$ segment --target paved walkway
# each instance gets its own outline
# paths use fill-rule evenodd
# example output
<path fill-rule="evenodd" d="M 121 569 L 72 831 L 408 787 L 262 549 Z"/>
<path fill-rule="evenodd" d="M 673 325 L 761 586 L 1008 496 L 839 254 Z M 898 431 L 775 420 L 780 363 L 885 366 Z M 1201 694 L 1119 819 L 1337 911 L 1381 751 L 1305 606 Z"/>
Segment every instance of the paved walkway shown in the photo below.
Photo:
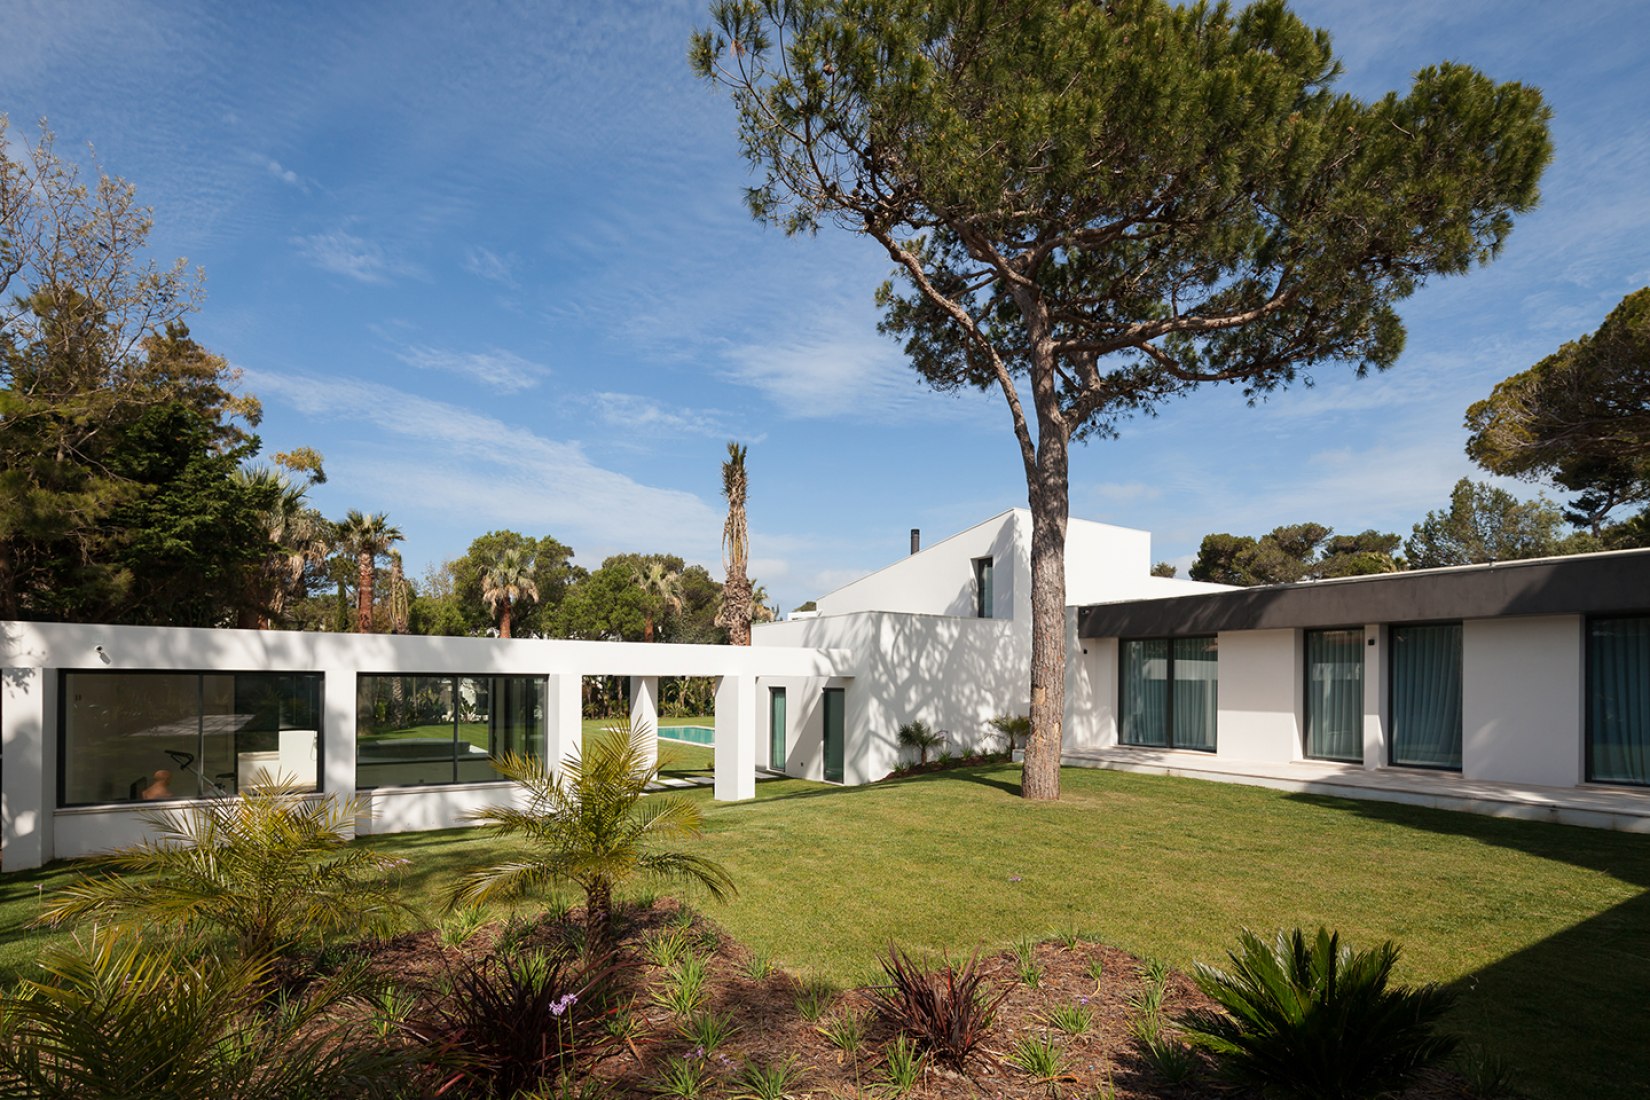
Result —
<path fill-rule="evenodd" d="M 1388 801 L 1476 813 L 1650 834 L 1650 790 L 1603 786 L 1551 787 L 1466 779 L 1455 773 L 1400 768 L 1368 769 L 1361 766 L 1302 760 L 1284 763 L 1234 760 L 1201 753 L 1129 748 L 1121 748 L 1080 753 L 1065 752 L 1061 759 L 1068 765 L 1181 776 L 1343 797 Z"/>

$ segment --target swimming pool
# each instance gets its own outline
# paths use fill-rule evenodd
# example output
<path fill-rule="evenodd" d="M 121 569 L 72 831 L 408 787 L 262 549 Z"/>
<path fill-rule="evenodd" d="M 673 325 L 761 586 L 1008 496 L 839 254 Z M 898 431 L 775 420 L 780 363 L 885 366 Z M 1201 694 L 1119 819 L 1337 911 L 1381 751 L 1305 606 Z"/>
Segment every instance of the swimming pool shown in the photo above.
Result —
<path fill-rule="evenodd" d="M 684 725 L 682 726 L 660 726 L 657 731 L 658 738 L 704 745 L 714 745 L 714 727 Z"/>

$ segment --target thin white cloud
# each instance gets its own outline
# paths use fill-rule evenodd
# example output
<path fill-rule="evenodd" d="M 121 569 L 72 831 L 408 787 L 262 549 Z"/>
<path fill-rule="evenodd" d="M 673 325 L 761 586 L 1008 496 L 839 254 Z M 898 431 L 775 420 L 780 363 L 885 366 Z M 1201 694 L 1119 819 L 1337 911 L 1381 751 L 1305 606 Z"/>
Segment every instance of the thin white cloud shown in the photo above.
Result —
<path fill-rule="evenodd" d="M 956 415 L 958 401 L 929 391 L 895 346 L 871 332 L 846 328 L 847 334 L 772 340 L 735 347 L 726 354 L 731 365 L 724 375 L 728 380 L 754 388 L 766 396 L 785 417 L 796 419 L 828 419 L 850 416 L 860 420 L 887 421 L 904 420 L 919 412 L 926 417 Z"/>
<path fill-rule="evenodd" d="M 479 246 L 471 246 L 466 252 L 463 266 L 466 271 L 479 277 L 511 287 L 517 286 L 514 271 L 517 261 L 514 255 L 503 256 L 487 248 Z"/>
<path fill-rule="evenodd" d="M 447 372 L 471 379 L 496 392 L 507 394 L 518 393 L 535 387 L 551 373 L 550 368 L 508 351 L 496 348 L 474 352 L 461 352 L 426 346 L 406 346 L 395 352 L 400 360 L 419 369 Z"/>
<path fill-rule="evenodd" d="M 293 187 L 306 193 L 310 190 L 308 182 L 295 171 L 284 166 L 276 159 L 265 156 L 259 158 L 266 172 L 281 183 Z"/>
<path fill-rule="evenodd" d="M 677 406 L 668 408 L 657 400 L 640 395 L 611 392 L 599 392 L 592 395 L 596 401 L 598 414 L 604 423 L 636 431 L 701 436 L 715 438 L 729 436 L 732 431 L 727 425 L 728 415 L 720 410 Z"/>
<path fill-rule="evenodd" d="M 396 509 L 449 519 L 457 514 L 472 522 L 539 526 L 586 545 L 594 543 L 636 548 L 655 531 L 670 531 L 675 552 L 708 561 L 717 559 L 722 518 L 720 513 L 691 493 L 645 485 L 628 476 L 595 465 L 577 443 L 551 439 L 467 409 L 365 381 L 248 369 L 244 373 L 248 387 L 315 420 L 343 421 L 375 429 L 371 458 L 328 457 L 334 482 Z"/>
<path fill-rule="evenodd" d="M 369 284 L 384 284 L 397 277 L 417 274 L 419 270 L 416 265 L 391 257 L 382 246 L 343 230 L 292 238 L 292 242 L 306 259 L 324 270 Z"/>

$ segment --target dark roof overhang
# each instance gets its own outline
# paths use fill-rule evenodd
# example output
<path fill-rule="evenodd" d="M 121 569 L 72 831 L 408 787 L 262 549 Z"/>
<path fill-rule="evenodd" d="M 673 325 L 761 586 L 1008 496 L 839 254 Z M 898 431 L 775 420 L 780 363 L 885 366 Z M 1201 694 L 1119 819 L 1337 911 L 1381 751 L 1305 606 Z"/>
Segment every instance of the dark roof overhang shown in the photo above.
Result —
<path fill-rule="evenodd" d="M 1279 628 L 1312 628 L 1392 622 L 1481 619 L 1516 615 L 1629 613 L 1650 610 L 1650 550 L 1633 550 L 1232 590 L 1175 597 L 1089 605 L 1078 610 L 1080 638 L 1141 637 Z"/>

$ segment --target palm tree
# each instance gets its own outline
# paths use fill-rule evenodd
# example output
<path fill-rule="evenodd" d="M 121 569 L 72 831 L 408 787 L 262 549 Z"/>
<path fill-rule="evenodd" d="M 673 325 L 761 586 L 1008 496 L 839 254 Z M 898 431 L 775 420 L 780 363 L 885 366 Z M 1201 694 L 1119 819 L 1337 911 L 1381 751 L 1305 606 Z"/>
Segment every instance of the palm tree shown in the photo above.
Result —
<path fill-rule="evenodd" d="M 372 633 L 372 620 L 374 577 L 377 558 L 387 553 L 393 543 L 403 540 L 404 536 L 399 529 L 388 524 L 387 515 L 383 513 L 368 515 L 352 508 L 338 530 L 338 538 L 341 549 L 357 558 L 358 568 L 356 633 Z"/>
<path fill-rule="evenodd" d="M 726 574 L 717 622 L 727 630 L 729 645 L 751 645 L 750 629 L 752 618 L 752 584 L 748 576 L 748 534 L 746 514 L 747 478 L 745 463 L 747 448 L 731 441 L 727 445 L 729 459 L 722 464 L 723 491 L 729 506 L 723 537 L 723 558 Z"/>
<path fill-rule="evenodd" d="M 718 899 L 735 892 L 731 878 L 720 864 L 700 856 L 660 846 L 662 840 L 700 836 L 703 822 L 698 803 L 669 794 L 642 795 L 659 774 L 661 762 L 652 756 L 652 729 L 641 723 L 631 729 L 619 724 L 588 737 L 582 754 L 569 755 L 556 775 L 548 774 L 542 761 L 512 753 L 494 762 L 496 770 L 525 789 L 525 805 L 492 807 L 477 811 L 474 817 L 505 834 L 527 840 L 527 850 L 502 863 L 473 870 L 462 875 L 452 897 L 454 904 L 482 904 L 527 896 L 560 882 L 573 883 L 585 891 L 587 939 L 593 945 L 604 943 L 610 927 L 614 891 L 635 876 L 699 883 Z"/>
<path fill-rule="evenodd" d="M 636 565 L 635 579 L 643 594 L 644 634 L 643 640 L 650 643 L 655 640 L 655 621 L 667 611 L 680 611 L 683 605 L 683 591 L 681 574 L 668 568 L 664 561 L 654 560 L 644 565 Z"/>
<path fill-rule="evenodd" d="M 405 577 L 403 560 L 398 551 L 392 550 L 388 553 L 391 561 L 390 593 L 389 600 L 390 607 L 391 629 L 394 634 L 403 635 L 409 633 L 410 604 L 410 587 Z M 401 681 L 398 677 L 395 682 L 398 686 Z"/>
<path fill-rule="evenodd" d="M 511 638 L 512 607 L 524 601 L 537 601 L 539 594 L 533 575 L 535 565 L 532 557 L 517 546 L 503 549 L 492 563 L 483 569 L 481 579 L 483 599 L 490 613 L 498 620 L 500 637 Z"/>

